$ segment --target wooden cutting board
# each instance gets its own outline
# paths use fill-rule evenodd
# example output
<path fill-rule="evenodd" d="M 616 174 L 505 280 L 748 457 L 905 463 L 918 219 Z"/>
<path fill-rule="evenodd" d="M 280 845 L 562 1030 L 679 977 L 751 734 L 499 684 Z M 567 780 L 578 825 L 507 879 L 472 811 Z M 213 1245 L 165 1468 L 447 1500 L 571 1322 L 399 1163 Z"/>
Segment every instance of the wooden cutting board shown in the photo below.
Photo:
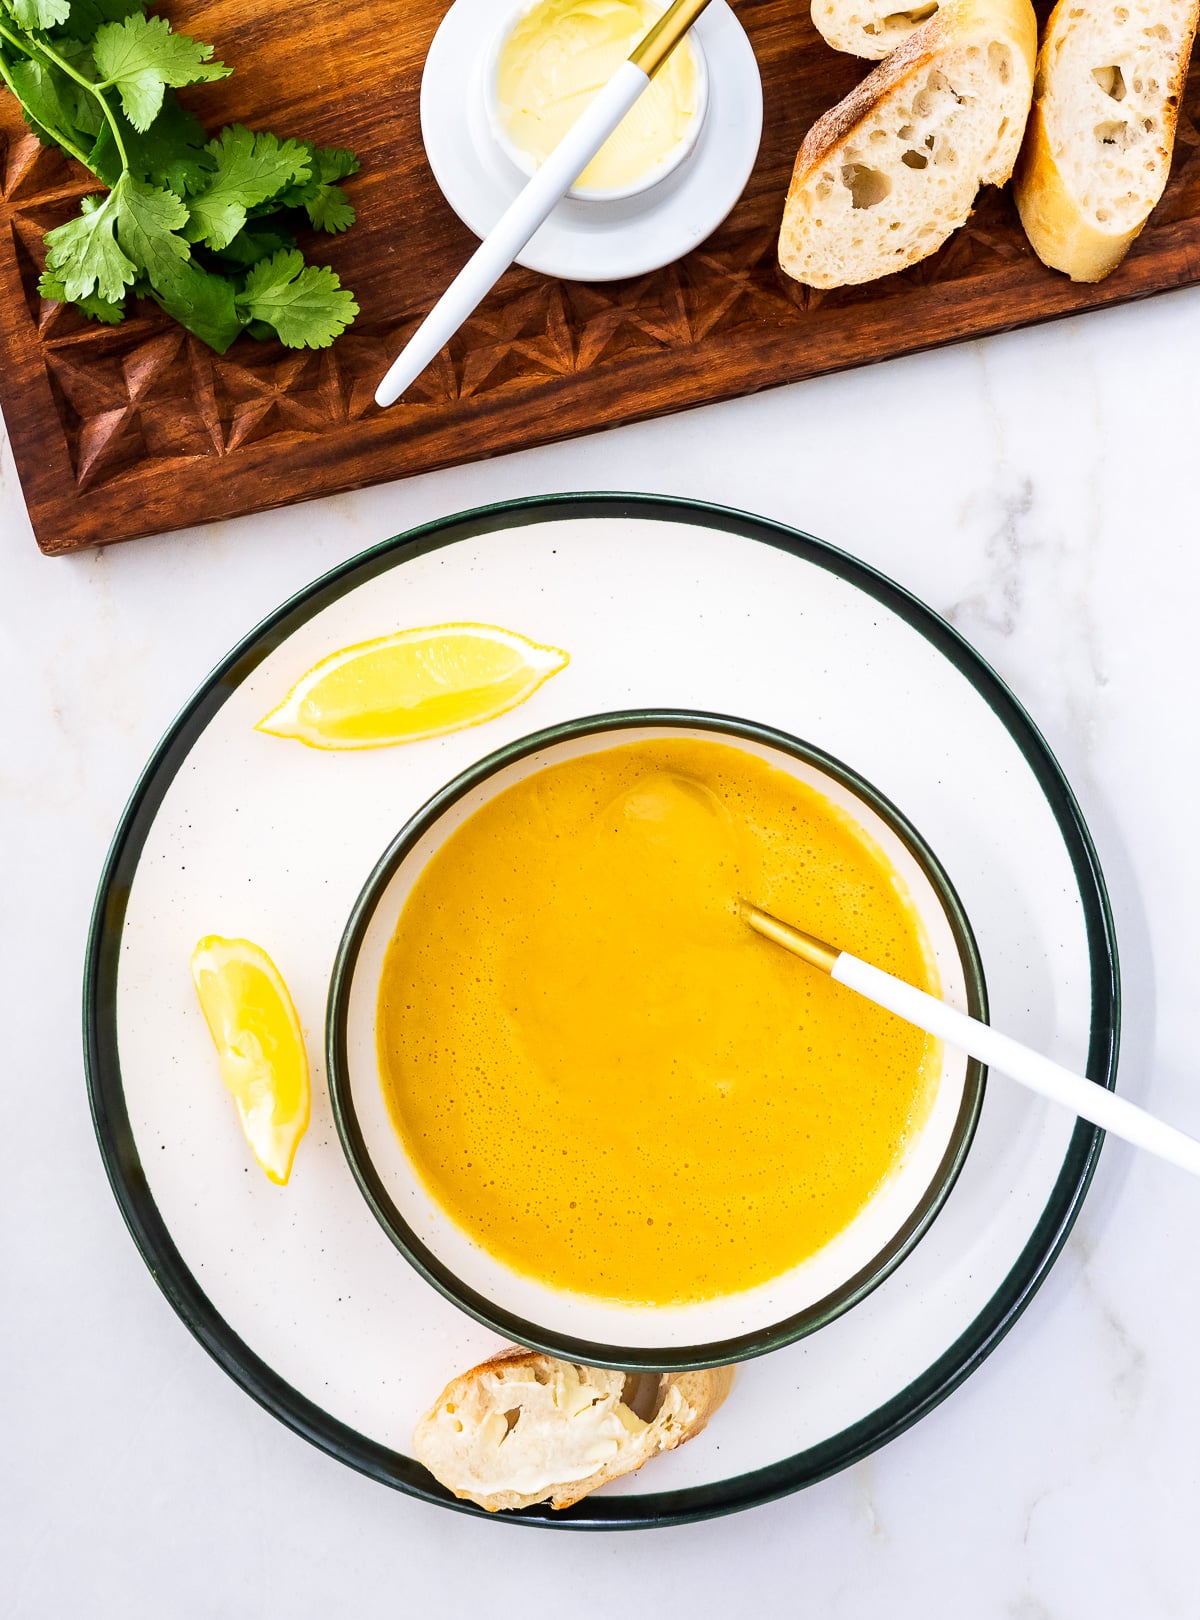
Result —
<path fill-rule="evenodd" d="M 818 295 L 791 284 L 776 268 L 775 239 L 793 156 L 809 124 L 862 76 L 868 65 L 829 50 L 810 25 L 805 0 L 742 0 L 736 8 L 759 57 L 766 117 L 760 158 L 744 196 L 719 232 L 680 263 L 632 282 L 582 285 L 513 269 L 403 404 L 380 413 L 372 393 L 389 360 L 475 242 L 446 205 L 425 163 L 417 113 L 422 65 L 445 0 L 380 0 L 334 7 L 321 0 L 172 0 L 165 12 L 237 69 L 231 80 L 182 94 L 212 130 L 234 120 L 357 150 L 363 171 L 348 184 L 360 221 L 345 237 L 313 239 L 308 256 L 335 266 L 362 306 L 356 325 L 328 351 L 312 354 L 242 339 L 222 358 L 155 310 L 105 328 L 37 297 L 43 231 L 68 217 L 95 182 L 65 159 L 38 146 L 0 89 L 0 399 L 36 537 L 43 551 L 57 553 L 246 513 L 404 476 L 1200 281 L 1200 67 L 1192 73 L 1181 113 L 1173 174 L 1165 198 L 1123 267 L 1097 288 L 1078 287 L 1042 267 L 1025 244 L 1008 191 L 987 193 L 969 224 L 923 266 L 865 287 Z"/>

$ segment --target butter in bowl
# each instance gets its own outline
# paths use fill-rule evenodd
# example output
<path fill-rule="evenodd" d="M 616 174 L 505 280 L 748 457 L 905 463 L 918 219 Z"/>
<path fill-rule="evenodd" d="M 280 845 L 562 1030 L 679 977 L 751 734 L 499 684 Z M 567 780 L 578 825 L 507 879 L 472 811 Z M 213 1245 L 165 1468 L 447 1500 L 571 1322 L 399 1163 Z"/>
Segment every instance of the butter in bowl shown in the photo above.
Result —
<path fill-rule="evenodd" d="M 598 90 L 612 78 L 664 9 L 647 0 L 534 0 L 511 13 L 498 31 L 484 73 L 484 94 L 490 130 L 501 150 L 523 174 L 531 175 L 558 145 Z M 708 69 L 703 46 L 694 30 L 679 44 L 567 193 L 575 199 L 613 201 L 639 194 L 674 172 L 695 150 L 708 108 Z"/>
<path fill-rule="evenodd" d="M 382 408 L 395 404 L 479 305 L 512 263 L 573 280 L 623 280 L 679 259 L 713 232 L 739 197 L 755 160 L 761 131 L 761 87 L 752 48 L 723 0 L 675 0 L 663 10 L 648 0 L 541 0 L 507 15 L 498 33 L 489 0 L 456 0 L 432 42 L 422 83 L 422 131 L 429 163 L 450 204 L 481 241 L 385 373 L 374 396 Z M 716 40 L 710 59 L 693 33 L 708 22 Z"/>

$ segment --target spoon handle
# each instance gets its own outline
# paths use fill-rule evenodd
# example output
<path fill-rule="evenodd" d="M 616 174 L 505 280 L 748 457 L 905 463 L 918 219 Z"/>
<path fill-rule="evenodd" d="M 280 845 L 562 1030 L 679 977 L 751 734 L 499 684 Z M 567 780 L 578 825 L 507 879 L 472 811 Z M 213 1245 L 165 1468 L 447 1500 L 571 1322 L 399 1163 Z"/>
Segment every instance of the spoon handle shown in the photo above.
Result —
<path fill-rule="evenodd" d="M 831 969 L 832 978 L 919 1028 L 924 1029 L 1097 1126 L 1196 1175 L 1200 1175 L 1200 1141 L 1171 1126 L 1131 1102 L 951 1006 L 945 1002 L 848 953 L 839 952 Z"/>
<path fill-rule="evenodd" d="M 394 403 L 466 321 L 557 205 L 648 85 L 648 75 L 632 58 L 624 62 L 520 191 L 409 340 L 380 382 L 374 399 L 383 408 Z"/>

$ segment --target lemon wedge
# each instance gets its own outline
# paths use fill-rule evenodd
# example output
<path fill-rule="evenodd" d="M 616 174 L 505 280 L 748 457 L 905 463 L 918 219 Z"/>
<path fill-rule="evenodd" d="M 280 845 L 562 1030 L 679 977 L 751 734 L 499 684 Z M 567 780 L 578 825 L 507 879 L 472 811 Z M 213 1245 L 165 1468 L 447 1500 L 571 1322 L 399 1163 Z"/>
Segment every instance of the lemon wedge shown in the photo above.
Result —
<path fill-rule="evenodd" d="M 281 703 L 257 723 L 256 729 L 276 736 L 290 737 L 318 749 L 366 749 L 430 738 L 487 721 L 519 705 L 570 661 L 567 653 L 496 626 L 474 623 L 452 623 L 411 629 L 347 647 L 318 662 L 294 686 Z"/>
<path fill-rule="evenodd" d="M 199 1001 L 219 1056 L 222 1079 L 235 1100 L 243 1132 L 259 1164 L 271 1181 L 282 1186 L 288 1181 L 297 1147 L 309 1123 L 311 1094 L 308 1064 L 301 1028 L 291 996 L 273 961 L 260 947 L 247 940 L 208 936 L 198 942 L 191 959 L 192 975 Z"/>

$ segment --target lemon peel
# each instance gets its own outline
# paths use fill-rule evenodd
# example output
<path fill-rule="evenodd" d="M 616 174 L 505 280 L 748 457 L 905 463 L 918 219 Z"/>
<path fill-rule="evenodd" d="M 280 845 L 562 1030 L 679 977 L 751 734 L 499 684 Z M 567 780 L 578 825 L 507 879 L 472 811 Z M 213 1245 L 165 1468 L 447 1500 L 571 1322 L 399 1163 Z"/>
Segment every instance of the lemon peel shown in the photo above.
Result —
<path fill-rule="evenodd" d="M 310 1121 L 311 1091 L 308 1061 L 300 1024 L 290 993 L 274 962 L 261 947 L 247 940 L 210 935 L 198 941 L 191 958 L 192 975 L 200 1005 L 218 1053 L 222 1078 L 235 1100 L 242 1129 L 258 1162 L 271 1181 L 281 1186 L 288 1182 L 297 1147 Z"/>
<path fill-rule="evenodd" d="M 323 750 L 378 748 L 422 740 L 482 723 L 515 708 L 569 663 L 569 653 L 494 625 L 465 622 L 419 627 L 348 646 L 319 661 L 298 680 L 281 703 L 257 722 L 255 729 Z"/>

